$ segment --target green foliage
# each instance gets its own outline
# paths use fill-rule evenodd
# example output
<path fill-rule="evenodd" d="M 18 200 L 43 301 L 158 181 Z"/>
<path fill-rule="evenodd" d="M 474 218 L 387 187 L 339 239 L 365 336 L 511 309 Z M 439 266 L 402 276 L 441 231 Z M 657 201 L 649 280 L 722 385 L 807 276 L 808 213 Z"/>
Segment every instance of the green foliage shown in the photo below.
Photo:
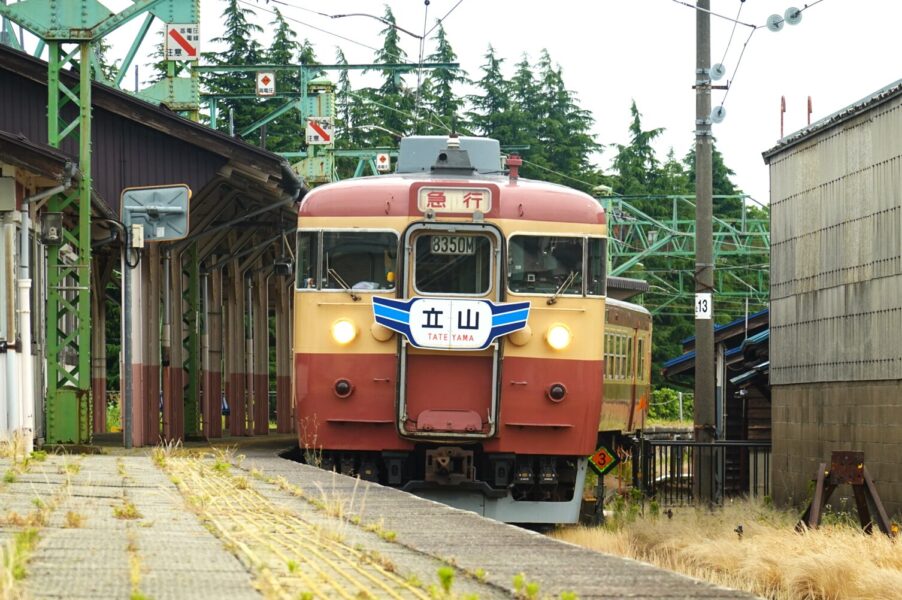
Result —
<path fill-rule="evenodd" d="M 441 587 L 445 594 L 448 595 L 451 593 L 455 572 L 455 570 L 451 567 L 446 565 L 439 568 L 437 572 Z"/>
<path fill-rule="evenodd" d="M 422 134 L 446 134 L 450 132 L 457 132 L 461 122 L 460 114 L 465 102 L 464 98 L 457 93 L 456 88 L 467 82 L 466 73 L 459 69 L 445 68 L 438 68 L 431 71 L 425 81 L 421 92 L 422 102 L 416 132 Z M 446 36 L 443 26 L 439 22 L 435 34 L 436 51 L 426 57 L 426 62 L 457 62 L 457 56 Z"/>
<path fill-rule="evenodd" d="M 293 110 L 266 124 L 266 148 L 275 152 L 299 151 L 304 138 L 305 125 L 301 120 L 299 111 Z M 264 55 L 267 63 L 281 65 L 294 64 L 303 47 L 297 42 L 295 33 L 285 20 L 278 8 L 274 8 L 275 19 L 269 24 L 274 33 L 271 44 Z M 276 92 L 300 91 L 300 75 L 294 71 L 279 71 L 277 75 Z M 262 110 L 273 111 L 285 102 L 285 98 L 271 98 L 260 103 Z M 309 43 L 305 42 L 304 48 L 309 48 Z M 314 62 L 316 58 L 311 55 L 312 60 L 308 62 Z"/>
<path fill-rule="evenodd" d="M 634 99 L 631 105 L 630 141 L 628 145 L 617 144 L 618 152 L 613 162 L 614 169 L 617 173 L 614 188 L 615 193 L 622 195 L 641 195 L 657 193 L 669 193 L 659 189 L 659 164 L 652 143 L 664 132 L 663 128 L 657 128 L 646 130 L 642 129 L 641 115 Z M 641 208 L 646 212 L 654 216 L 655 210 L 651 205 L 651 211 Z"/>
<path fill-rule="evenodd" d="M 262 63 L 265 55 L 261 45 L 255 38 L 255 34 L 262 32 L 262 28 L 251 21 L 255 14 L 251 8 L 242 8 L 238 0 L 229 0 L 222 15 L 224 30 L 222 37 L 216 38 L 212 42 L 224 45 L 225 49 L 220 52 L 205 53 L 204 57 L 208 63 L 215 65 L 253 65 Z M 219 129 L 227 132 L 229 128 L 228 115 L 231 108 L 234 112 L 234 126 L 236 134 L 261 117 L 264 113 L 259 102 L 255 100 L 222 99 L 219 103 L 220 118 L 218 123 Z M 252 71 L 238 73 L 214 73 L 204 78 L 204 82 L 209 92 L 220 94 L 252 94 L 256 86 L 256 75 Z M 252 140 L 259 138 L 259 132 L 250 135 Z"/>
<path fill-rule="evenodd" d="M 654 419 L 672 421 L 678 420 L 680 416 L 680 392 L 674 389 L 666 387 L 659 387 L 653 390 L 648 415 L 650 419 Z M 684 420 L 691 420 L 693 415 L 693 394 L 684 392 L 682 399 L 682 410 Z"/>

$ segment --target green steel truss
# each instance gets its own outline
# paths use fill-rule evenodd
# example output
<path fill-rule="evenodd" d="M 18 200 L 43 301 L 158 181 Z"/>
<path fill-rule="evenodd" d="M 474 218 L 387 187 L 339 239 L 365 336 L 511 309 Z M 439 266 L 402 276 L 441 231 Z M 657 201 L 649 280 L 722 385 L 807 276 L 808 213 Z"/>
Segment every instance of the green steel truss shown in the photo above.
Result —
<path fill-rule="evenodd" d="M 90 366 L 91 313 L 90 300 L 91 238 L 90 234 L 91 188 L 91 77 L 90 44 L 83 42 L 74 45 L 74 50 L 67 53 L 61 41 L 49 40 L 48 44 L 48 129 L 49 145 L 59 148 L 64 139 L 77 136 L 79 143 L 79 168 L 82 175 L 76 190 L 68 195 L 58 195 L 49 200 L 49 211 L 67 214 L 72 223 L 62 229 L 62 245 L 48 246 L 47 305 L 47 441 L 54 443 L 81 443 L 89 440 L 91 435 Z M 60 79 L 60 72 L 70 64 L 79 70 L 79 86 L 75 90 L 69 87 Z M 78 112 L 68 123 L 63 114 L 71 114 L 66 105 L 73 105 Z"/>
<path fill-rule="evenodd" d="M 695 221 L 695 207 L 694 196 L 673 196 L 653 197 L 601 197 L 608 217 L 610 275 L 615 276 L 631 276 L 647 280 L 652 288 L 645 296 L 645 305 L 655 314 L 691 314 L 694 295 Z M 770 241 L 768 220 L 749 216 L 745 203 L 746 196 L 714 196 L 715 208 L 719 200 L 737 199 L 743 201 L 741 215 L 733 219 L 714 218 L 715 298 L 718 306 L 735 311 L 744 308 L 747 301 L 750 307 L 759 307 L 766 304 L 769 292 L 768 273 Z M 652 216 L 636 207 L 636 200 L 653 200 L 666 206 L 668 217 Z M 665 261 L 655 260 L 655 267 L 645 264 L 653 258 Z"/>

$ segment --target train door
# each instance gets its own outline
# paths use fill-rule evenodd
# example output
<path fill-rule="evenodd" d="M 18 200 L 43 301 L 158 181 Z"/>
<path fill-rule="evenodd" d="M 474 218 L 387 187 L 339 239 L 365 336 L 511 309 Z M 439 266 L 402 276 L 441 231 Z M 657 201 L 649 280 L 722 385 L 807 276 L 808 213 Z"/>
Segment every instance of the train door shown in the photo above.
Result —
<path fill-rule="evenodd" d="M 401 338 L 399 377 L 398 427 L 401 434 L 409 437 L 448 438 L 487 438 L 495 434 L 498 412 L 499 342 L 495 341 L 485 349 L 472 349 L 480 329 L 491 326 L 491 310 L 482 300 L 500 301 L 502 237 L 494 227 L 480 224 L 419 223 L 408 228 L 404 240 L 405 253 L 403 290 L 406 299 L 417 298 L 418 310 L 411 310 L 410 327 L 430 348 L 417 347 L 407 339 Z"/>

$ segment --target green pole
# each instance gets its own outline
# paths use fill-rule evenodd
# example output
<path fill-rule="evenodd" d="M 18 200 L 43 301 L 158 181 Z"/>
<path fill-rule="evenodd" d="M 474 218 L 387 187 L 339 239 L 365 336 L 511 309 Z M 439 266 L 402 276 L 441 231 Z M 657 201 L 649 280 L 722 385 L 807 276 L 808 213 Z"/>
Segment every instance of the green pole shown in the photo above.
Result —
<path fill-rule="evenodd" d="M 68 196 L 57 195 L 49 201 L 49 212 L 62 212 L 69 207 L 77 211 L 77 223 L 74 229 L 63 228 L 61 241 L 70 247 L 75 256 L 62 260 L 59 245 L 49 247 L 47 280 L 48 290 L 47 331 L 48 364 L 47 423 L 47 441 L 51 443 L 87 443 L 91 437 L 90 358 L 91 323 L 90 315 L 91 255 L 90 239 L 91 161 L 91 47 L 89 42 L 79 43 L 79 87 L 76 93 L 60 81 L 60 71 L 76 53 L 64 55 L 59 41 L 49 41 L 48 88 L 48 140 L 50 145 L 58 148 L 63 139 L 77 130 L 79 137 L 79 169 L 82 176 L 75 194 Z M 61 110 L 73 97 L 77 99 L 78 115 L 76 121 L 61 128 Z"/>

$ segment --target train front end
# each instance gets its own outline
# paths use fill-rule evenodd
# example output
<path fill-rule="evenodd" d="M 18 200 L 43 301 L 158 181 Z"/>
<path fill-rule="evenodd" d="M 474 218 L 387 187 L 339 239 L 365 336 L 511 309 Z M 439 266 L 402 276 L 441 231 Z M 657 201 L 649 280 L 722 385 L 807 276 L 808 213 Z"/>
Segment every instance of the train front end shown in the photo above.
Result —
<path fill-rule="evenodd" d="M 504 521 L 523 523 L 560 523 L 577 521 L 588 456 L 595 448 L 602 397 L 604 308 L 605 222 L 601 207 L 590 197 L 565 187 L 500 176 L 497 141 L 463 138 L 463 148 L 430 138 L 409 141 L 406 163 L 403 144 L 400 174 L 348 181 L 319 188 L 306 197 L 299 214 L 297 291 L 295 302 L 295 388 L 300 445 L 308 462 L 399 488 Z"/>

